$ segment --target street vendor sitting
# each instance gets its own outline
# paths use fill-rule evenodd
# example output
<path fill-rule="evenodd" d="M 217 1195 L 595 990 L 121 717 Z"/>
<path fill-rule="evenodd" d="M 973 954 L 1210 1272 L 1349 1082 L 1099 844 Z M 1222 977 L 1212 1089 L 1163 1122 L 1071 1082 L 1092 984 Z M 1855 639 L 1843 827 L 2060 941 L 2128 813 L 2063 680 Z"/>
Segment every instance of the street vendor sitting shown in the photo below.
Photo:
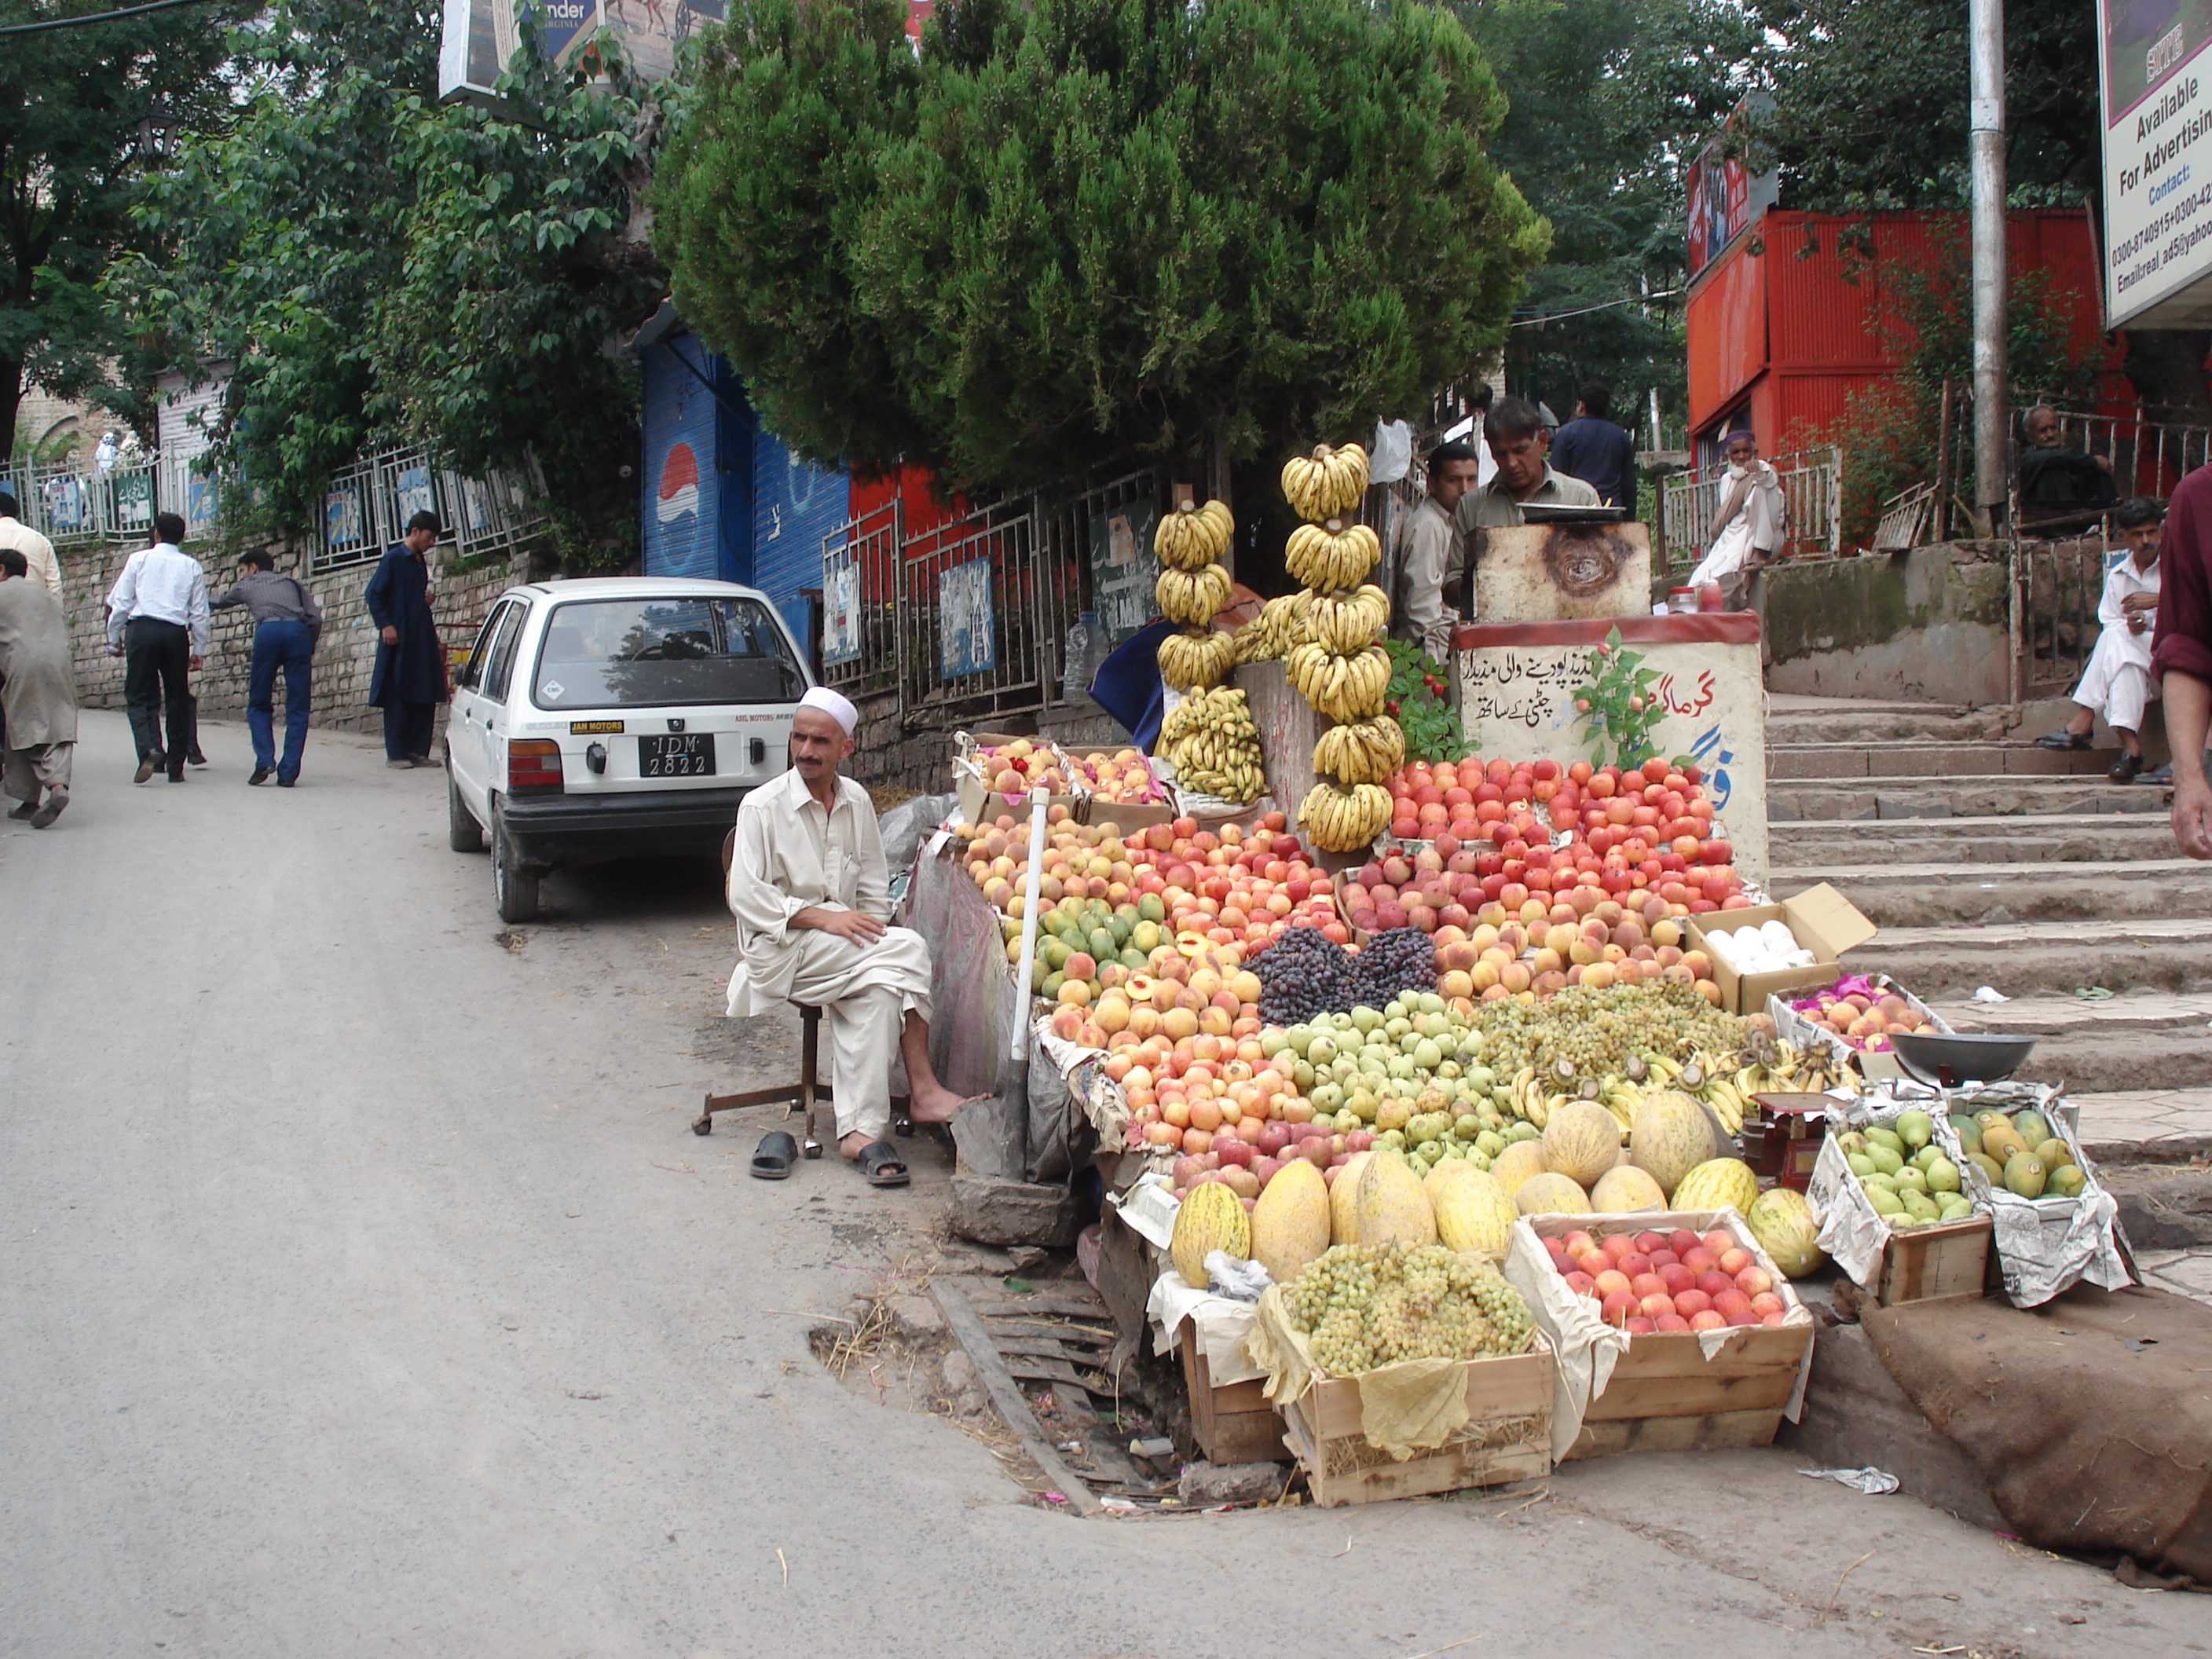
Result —
<path fill-rule="evenodd" d="M 832 1095 L 841 1151 L 876 1187 L 904 1185 L 908 1170 L 884 1135 L 889 1126 L 893 1055 L 903 1058 L 913 1121 L 948 1122 L 961 1101 L 937 1081 L 929 1056 L 931 960 L 927 944 L 917 932 L 890 925 L 889 873 L 871 799 L 866 788 L 839 772 L 852 750 L 857 711 L 849 699 L 817 687 L 802 697 L 790 728 L 788 771 L 744 798 L 738 810 L 726 897 L 737 922 L 740 953 L 729 982 L 726 1012 L 732 1018 L 760 1014 L 787 1000 L 821 1008 L 832 1052 Z M 786 1177 L 799 1152 L 792 1136 L 779 1131 L 764 1137 L 752 1161 L 752 1174 L 769 1180 Z"/>
<path fill-rule="evenodd" d="M 2124 753 L 2108 772 L 2113 782 L 2171 781 L 2168 769 L 2146 775 L 2139 729 L 2148 701 L 2158 695 L 2150 672 L 2152 629 L 2159 605 L 2161 582 L 2157 560 L 2165 514 L 2164 504 L 2154 498 L 2139 497 L 2121 503 L 2112 514 L 2129 554 L 2108 574 L 2098 613 L 2101 631 L 2084 674 L 2070 695 L 2078 708 L 2067 726 L 2036 740 L 2039 747 L 2056 750 L 2090 749 L 2095 714 L 2101 711 L 2120 742 Z"/>

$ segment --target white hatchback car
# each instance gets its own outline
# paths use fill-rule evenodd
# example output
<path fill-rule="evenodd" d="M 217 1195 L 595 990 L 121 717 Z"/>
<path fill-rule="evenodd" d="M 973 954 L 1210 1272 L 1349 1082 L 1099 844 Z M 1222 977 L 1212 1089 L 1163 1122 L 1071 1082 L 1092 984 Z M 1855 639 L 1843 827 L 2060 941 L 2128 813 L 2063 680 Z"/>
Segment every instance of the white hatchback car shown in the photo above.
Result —
<path fill-rule="evenodd" d="M 715 850 L 732 825 L 742 797 L 788 767 L 788 732 L 797 702 L 811 684 L 803 655 L 773 605 L 758 590 L 717 580 L 626 576 L 526 585 L 507 590 L 495 605 L 456 678 L 446 745 L 451 846 L 459 852 L 490 850 L 497 914 L 510 923 L 536 917 L 540 878 L 556 866 L 627 856 Z"/>

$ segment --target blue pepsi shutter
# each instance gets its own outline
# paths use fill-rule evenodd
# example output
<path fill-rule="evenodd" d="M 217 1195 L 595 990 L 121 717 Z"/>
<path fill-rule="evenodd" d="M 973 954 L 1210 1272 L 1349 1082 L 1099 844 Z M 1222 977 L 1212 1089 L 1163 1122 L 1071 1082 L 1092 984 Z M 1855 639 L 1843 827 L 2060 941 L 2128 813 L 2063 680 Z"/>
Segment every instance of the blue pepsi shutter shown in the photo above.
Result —
<path fill-rule="evenodd" d="M 641 521 L 642 569 L 648 575 L 712 579 L 720 576 L 719 405 L 700 376 L 708 372 L 708 358 L 696 337 L 683 335 L 648 347 L 643 358 Z"/>

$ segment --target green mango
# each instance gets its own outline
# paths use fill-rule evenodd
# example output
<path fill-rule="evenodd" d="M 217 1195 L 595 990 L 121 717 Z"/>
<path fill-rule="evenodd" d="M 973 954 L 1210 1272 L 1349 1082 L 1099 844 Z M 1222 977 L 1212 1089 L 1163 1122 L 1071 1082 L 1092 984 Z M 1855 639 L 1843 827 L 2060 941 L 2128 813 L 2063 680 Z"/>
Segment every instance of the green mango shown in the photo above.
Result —
<path fill-rule="evenodd" d="M 1971 1117 L 1960 1114 L 1952 1114 L 1948 1121 L 1965 1152 L 1970 1155 L 1982 1150 L 1981 1133 L 1978 1127 Z"/>
<path fill-rule="evenodd" d="M 1979 1167 L 1993 1187 L 2002 1187 L 2004 1183 L 2003 1166 L 1986 1152 L 1977 1152 L 1971 1155 L 1972 1162 Z"/>
<path fill-rule="evenodd" d="M 1876 1173 L 1876 1167 L 1871 1157 L 1863 1152 L 1855 1152 L 1846 1155 L 1847 1165 L 1855 1176 L 1863 1177 Z"/>
<path fill-rule="evenodd" d="M 1157 924 L 1166 921 L 1165 902 L 1160 894 L 1147 891 L 1137 900 L 1137 908 L 1142 921 Z"/>
<path fill-rule="evenodd" d="M 2033 1153 L 2020 1152 L 2007 1161 L 2004 1172 L 2004 1184 L 2014 1195 L 2031 1200 L 2041 1197 L 2046 1185 L 2046 1172 L 2043 1164 Z"/>
<path fill-rule="evenodd" d="M 1880 1146 L 1895 1152 L 1901 1161 L 1907 1149 L 1901 1137 L 1891 1130 L 1875 1126 L 1865 1131 L 1865 1137 L 1870 1146 Z"/>
<path fill-rule="evenodd" d="M 2085 1172 L 2077 1165 L 2069 1163 L 2051 1171 L 2047 1179 L 2044 1195 L 2047 1197 L 2071 1198 L 2079 1196 L 2086 1186 L 2087 1177 Z"/>
<path fill-rule="evenodd" d="M 1878 1214 L 1889 1218 L 1905 1212 L 1904 1203 L 1896 1194 L 1887 1188 L 1876 1185 L 1868 1185 L 1865 1189 L 1869 1203 Z"/>
<path fill-rule="evenodd" d="M 1904 1166 L 1900 1152 L 1896 1149 L 1878 1144 L 1870 1144 L 1867 1155 L 1874 1163 L 1879 1172 L 1893 1176 L 1897 1175 Z"/>
<path fill-rule="evenodd" d="M 1940 1157 L 1925 1171 L 1928 1188 L 1933 1193 L 1958 1194 L 1960 1189 L 1960 1175 L 1957 1166 L 1947 1158 Z"/>
<path fill-rule="evenodd" d="M 2021 1112 L 2013 1120 L 2012 1126 L 2015 1133 L 2027 1146 L 2033 1148 L 2054 1137 L 2054 1132 L 2041 1114 L 2032 1109 Z"/>
<path fill-rule="evenodd" d="M 1917 1109 L 1911 1109 L 1899 1114 L 1893 1122 L 1893 1128 L 1905 1146 L 1916 1151 L 1929 1145 L 1932 1137 L 1932 1125 L 1929 1114 Z"/>
<path fill-rule="evenodd" d="M 1975 1113 L 1973 1120 L 1976 1125 L 1985 1136 L 1992 1127 L 2011 1127 L 2011 1120 L 2003 1112 L 1991 1109 Z"/>
<path fill-rule="evenodd" d="M 2033 1147 L 2033 1155 L 2044 1164 L 2047 1171 L 2054 1171 L 2060 1167 L 2072 1164 L 2075 1161 L 2070 1150 L 2063 1140 L 2052 1136 Z"/>

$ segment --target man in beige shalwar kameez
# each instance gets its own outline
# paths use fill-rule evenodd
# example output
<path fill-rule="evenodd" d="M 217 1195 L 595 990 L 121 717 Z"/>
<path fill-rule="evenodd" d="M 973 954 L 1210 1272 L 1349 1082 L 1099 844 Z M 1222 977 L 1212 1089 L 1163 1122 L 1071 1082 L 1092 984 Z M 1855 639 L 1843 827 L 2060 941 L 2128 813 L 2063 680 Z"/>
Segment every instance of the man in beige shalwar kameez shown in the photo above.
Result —
<path fill-rule="evenodd" d="M 739 956 L 729 983 L 727 1012 L 734 1018 L 767 1012 L 790 1000 L 821 1008 L 832 1053 L 832 1094 L 841 1150 L 877 1186 L 904 1184 L 908 1172 L 884 1135 L 889 1126 L 892 1060 L 904 1059 L 911 1118 L 916 1122 L 948 1122 L 961 1100 L 937 1081 L 928 1054 L 931 962 L 927 942 L 914 930 L 890 926 L 889 873 L 868 791 L 838 770 L 852 750 L 856 710 L 842 695 L 817 687 L 801 701 L 791 729 L 789 771 L 745 798 L 739 809 L 726 894 L 738 926 Z M 787 1175 L 797 1150 L 787 1135 L 770 1134 L 753 1160 L 753 1173 L 769 1179 Z"/>
<path fill-rule="evenodd" d="M 16 549 L 0 548 L 0 792 L 15 804 L 6 816 L 42 830 L 52 826 L 69 803 L 77 713 L 69 629 L 60 603 L 28 574 L 27 559 Z"/>

